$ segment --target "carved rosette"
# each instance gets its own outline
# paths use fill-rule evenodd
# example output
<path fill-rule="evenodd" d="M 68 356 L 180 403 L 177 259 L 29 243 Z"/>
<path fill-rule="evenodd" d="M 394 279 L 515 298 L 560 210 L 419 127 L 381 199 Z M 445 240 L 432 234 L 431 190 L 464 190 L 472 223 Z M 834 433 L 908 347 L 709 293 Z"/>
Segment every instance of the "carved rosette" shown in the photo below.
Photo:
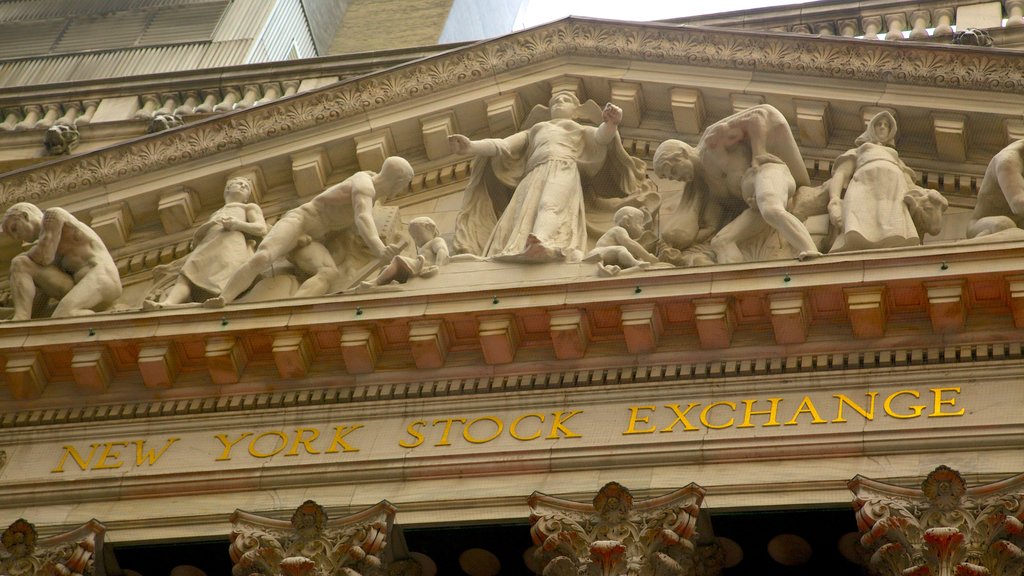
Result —
<path fill-rule="evenodd" d="M 310 499 L 297 508 L 289 522 L 258 516 L 237 509 L 231 518 L 232 524 L 230 555 L 234 565 L 232 571 L 233 576 L 248 576 L 255 574 L 270 576 L 368 576 L 388 573 L 380 558 L 393 523 L 395 508 L 385 501 L 356 514 L 341 519 L 329 519 L 323 507 Z"/>
<path fill-rule="evenodd" d="M 887 576 L 1020 576 L 1024 567 L 1024 474 L 990 485 L 968 488 L 958 471 L 940 465 L 926 477 L 919 490 L 894 486 L 857 476 L 848 485 L 855 495 L 854 504 L 861 536 L 860 543 L 870 555 L 869 566 L 874 573 Z"/>
<path fill-rule="evenodd" d="M 535 545 L 528 557 L 528 563 L 534 572 L 546 576 L 594 576 L 713 575 L 721 569 L 721 551 L 713 546 L 697 546 L 695 542 L 697 520 L 705 491 L 695 483 L 662 497 L 634 503 L 630 490 L 613 481 L 602 488 L 590 505 L 561 499 L 534 492 L 529 501 L 531 512 L 531 534 Z"/>
<path fill-rule="evenodd" d="M 101 555 L 105 531 L 105 527 L 97 521 L 93 520 L 70 532 L 45 539 L 39 539 L 35 526 L 23 519 L 19 519 L 10 525 L 0 537 L 0 574 L 7 576 L 87 576 L 94 573 L 94 557 Z"/>

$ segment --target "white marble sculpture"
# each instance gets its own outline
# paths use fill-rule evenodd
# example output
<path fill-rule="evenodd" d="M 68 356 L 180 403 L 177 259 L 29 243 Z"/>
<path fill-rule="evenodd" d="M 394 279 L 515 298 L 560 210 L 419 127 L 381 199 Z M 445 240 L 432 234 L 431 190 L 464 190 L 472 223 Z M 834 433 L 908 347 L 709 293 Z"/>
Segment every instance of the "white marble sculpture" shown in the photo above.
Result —
<path fill-rule="evenodd" d="M 511 261 L 579 261 L 588 246 L 588 223 L 592 223 L 591 211 L 611 214 L 624 197 L 644 190 L 644 163 L 628 155 L 621 145 L 617 128 L 622 116 L 622 110 L 610 103 L 601 110 L 590 100 L 583 106 L 572 92 L 559 91 L 550 99 L 550 119 L 531 124 L 528 118 L 525 130 L 504 139 L 471 140 L 463 135 L 452 135 L 450 142 L 454 154 L 475 154 L 471 177 L 457 221 L 455 251 Z M 602 190 L 584 181 L 600 173 L 602 183 L 610 183 L 613 190 Z M 582 125 L 576 119 L 601 120 L 598 127 Z M 536 108 L 529 118 L 538 116 Z"/>
<path fill-rule="evenodd" d="M 940 232 L 942 215 L 947 204 L 938 192 L 920 188 L 915 182 L 916 174 L 901 161 L 894 147 L 897 127 L 894 117 L 884 110 L 872 118 L 863 134 L 855 140 L 856 147 L 839 156 L 835 162 L 829 186 L 829 201 L 828 208 L 831 221 L 841 232 L 828 252 L 920 245 L 923 233 L 934 234 Z"/>
<path fill-rule="evenodd" d="M 775 230 L 801 260 L 821 255 L 805 225 L 787 208 L 798 187 L 809 186 L 809 177 L 787 120 L 778 110 L 768 105 L 758 105 L 736 113 L 709 126 L 704 132 L 695 148 L 677 140 L 669 140 L 659 145 L 654 158 L 655 173 L 660 177 L 685 182 L 686 187 L 675 209 L 663 208 L 661 219 L 662 236 L 669 246 L 681 250 L 695 246 L 710 238 L 710 250 L 719 264 L 746 260 L 739 247 L 740 243 L 760 235 L 770 228 Z M 729 221 L 738 209 L 740 214 Z"/>
<path fill-rule="evenodd" d="M 26 320 L 32 317 L 33 309 L 39 309 L 51 298 L 60 300 L 50 317 L 57 318 L 90 314 L 108 309 L 122 295 L 122 286 L 117 268 L 108 250 L 95 232 L 64 209 L 51 207 L 44 212 L 31 203 L 17 203 L 8 208 L 0 225 L 0 229 L 9 236 L 24 243 L 33 243 L 27 251 L 14 257 L 10 265 L 10 286 L 14 309 L 13 320 Z"/>
<path fill-rule="evenodd" d="M 351 233 L 357 236 L 380 261 L 388 261 L 402 250 L 400 246 L 386 244 L 381 240 L 373 215 L 374 200 L 384 201 L 392 195 L 407 188 L 413 176 L 413 168 L 401 157 L 389 157 L 384 161 L 380 172 L 362 171 L 328 188 L 308 202 L 288 212 L 280 218 L 266 235 L 254 254 L 230 276 L 219 296 L 206 301 L 207 307 L 217 307 L 232 302 L 279 259 L 287 257 L 301 270 L 310 276 L 293 296 L 298 297 L 327 294 L 340 272 L 335 260 L 323 244 L 330 235 L 340 233 Z"/>
<path fill-rule="evenodd" d="M 257 204 L 248 202 L 252 193 L 252 182 L 246 178 L 232 178 L 226 182 L 224 190 L 224 206 L 213 213 L 209 219 L 194 232 L 192 244 L 194 248 L 182 262 L 173 286 L 166 290 L 158 303 L 148 300 L 143 303 L 143 309 L 161 308 L 196 301 L 219 295 L 231 275 L 252 256 L 256 240 L 262 238 L 268 231 L 261 208 Z"/>
<path fill-rule="evenodd" d="M 658 257 L 653 254 L 640 241 L 646 235 L 651 236 L 648 232 L 651 222 L 651 215 L 636 207 L 626 206 L 616 211 L 613 218 L 615 225 L 599 238 L 594 249 L 588 253 L 586 259 L 597 259 L 600 273 L 607 276 L 614 276 L 625 270 L 643 269 L 658 261 Z"/>
<path fill-rule="evenodd" d="M 967 231 L 967 238 L 983 237 L 1004 231 L 1021 228 L 1024 223 L 1024 140 L 1018 140 L 1007 146 L 993 157 L 986 169 Z"/>
<path fill-rule="evenodd" d="M 417 277 L 427 278 L 436 275 L 440 267 L 448 263 L 450 255 L 447 243 L 440 235 L 436 224 L 430 217 L 418 217 L 410 221 L 408 229 L 411 236 L 417 247 L 417 256 L 413 258 L 401 255 L 394 256 L 388 266 L 383 269 L 373 281 L 362 283 L 366 286 L 379 286 L 395 283 L 406 283 L 410 278 Z"/>

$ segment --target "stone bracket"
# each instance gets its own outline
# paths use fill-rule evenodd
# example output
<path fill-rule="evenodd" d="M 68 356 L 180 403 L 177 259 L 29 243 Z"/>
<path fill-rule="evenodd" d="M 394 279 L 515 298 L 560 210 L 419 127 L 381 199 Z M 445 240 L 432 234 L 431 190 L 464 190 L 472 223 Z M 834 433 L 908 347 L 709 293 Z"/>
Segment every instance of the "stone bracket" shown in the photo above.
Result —
<path fill-rule="evenodd" d="M 342 329 L 341 338 L 341 349 L 347 372 L 351 374 L 365 374 L 374 372 L 380 354 L 380 345 L 376 334 L 373 328 L 366 326 L 349 326 Z"/>
<path fill-rule="evenodd" d="M 458 132 L 454 111 L 449 110 L 435 115 L 425 117 L 420 119 L 423 143 L 426 154 L 429 160 L 437 160 L 445 157 L 451 154 L 448 137 Z"/>
<path fill-rule="evenodd" d="M 137 362 L 145 386 L 154 389 L 160 389 L 172 387 L 177 376 L 180 365 L 177 353 L 173 343 L 168 342 L 141 347 L 138 353 Z"/>
<path fill-rule="evenodd" d="M 360 170 L 368 170 L 376 172 L 380 170 L 386 158 L 395 154 L 396 149 L 390 128 L 386 128 L 355 137 L 356 149 L 356 154 Z"/>
<path fill-rule="evenodd" d="M 551 92 L 551 96 L 560 92 L 567 91 L 576 95 L 580 102 L 584 102 L 586 99 L 583 82 L 581 78 L 570 76 L 564 76 L 550 80 Z"/>
<path fill-rule="evenodd" d="M 958 332 L 963 326 L 966 320 L 967 309 L 965 295 L 966 283 L 964 279 L 929 282 L 924 284 L 928 297 L 929 313 L 933 329 L 937 333 Z"/>
<path fill-rule="evenodd" d="M 111 250 L 125 246 L 131 233 L 133 222 L 131 210 L 126 203 L 117 203 L 115 204 L 92 210 L 90 214 L 91 219 L 90 226 L 103 241 L 106 247 Z"/>
<path fill-rule="evenodd" d="M 207 339 L 205 354 L 207 365 L 212 381 L 219 385 L 238 383 L 249 359 L 243 344 L 240 339 L 234 336 L 215 336 Z"/>
<path fill-rule="evenodd" d="M 101 393 L 106 391 L 112 379 L 113 370 L 108 349 L 103 345 L 80 347 L 74 350 L 71 364 L 73 376 L 77 389 L 94 393 Z"/>
<path fill-rule="evenodd" d="M 492 365 L 509 363 L 513 361 L 521 339 L 520 330 L 515 318 L 512 314 L 505 315 L 493 315 L 480 317 L 479 321 L 478 334 L 485 362 Z"/>
<path fill-rule="evenodd" d="M 644 100 L 642 87 L 639 83 L 613 82 L 611 86 L 610 102 L 622 109 L 623 113 L 621 125 L 627 127 L 638 127 L 642 121 L 644 112 Z"/>
<path fill-rule="evenodd" d="M 1008 299 L 1014 322 L 1015 328 L 1024 328 L 1024 276 L 1012 276 L 1006 278 L 1008 293 Z"/>
<path fill-rule="evenodd" d="M 199 199 L 194 190 L 183 185 L 160 194 L 158 202 L 158 212 L 164 232 L 170 234 L 191 228 L 200 207 Z"/>
<path fill-rule="evenodd" d="M 549 312 L 549 330 L 554 350 L 555 357 L 559 359 L 578 359 L 584 356 L 590 338 L 589 324 L 586 311 L 578 309 L 564 309 Z"/>
<path fill-rule="evenodd" d="M 737 113 L 742 111 L 759 105 L 764 104 L 764 97 L 759 95 L 740 93 L 735 93 L 730 95 L 730 99 L 733 113 Z"/>
<path fill-rule="evenodd" d="M 868 286 L 844 288 L 843 290 L 846 301 L 848 316 L 850 320 L 854 336 L 858 338 L 876 338 L 884 335 L 886 327 L 887 315 L 885 301 L 885 285 L 881 286 Z"/>
<path fill-rule="evenodd" d="M 627 348 L 631 354 L 641 354 L 654 352 L 664 328 L 664 322 L 660 308 L 654 303 L 625 305 L 621 307 L 621 327 Z"/>
<path fill-rule="evenodd" d="M 784 292 L 770 294 L 768 298 L 769 309 L 776 342 L 780 344 L 799 344 L 805 342 L 807 338 L 809 322 L 809 314 L 806 295 L 802 292 Z"/>
<path fill-rule="evenodd" d="M 292 179 L 298 196 L 302 197 L 317 194 L 325 189 L 330 169 L 330 162 L 325 149 L 321 148 L 316 148 L 291 155 L 292 167 Z"/>
<path fill-rule="evenodd" d="M 305 376 L 315 358 L 315 354 L 310 336 L 306 331 L 297 330 L 274 334 L 272 345 L 272 354 L 279 373 L 282 378 L 299 378 Z"/>
<path fill-rule="evenodd" d="M 444 320 L 437 319 L 409 322 L 409 344 L 413 358 L 418 369 L 429 369 L 440 368 L 444 366 L 449 349 L 450 343 Z"/>
<path fill-rule="evenodd" d="M 804 100 L 794 99 L 794 104 L 796 111 L 796 122 L 799 133 L 799 138 L 802 143 L 823 147 L 828 145 L 830 127 L 829 116 L 829 103 L 825 101 Z"/>
<path fill-rule="evenodd" d="M 676 130 L 681 133 L 695 135 L 700 133 L 703 128 L 704 106 L 702 95 L 699 90 L 678 87 L 670 89 L 670 105 Z"/>
<path fill-rule="evenodd" d="M 7 382 L 13 397 L 18 400 L 24 400 L 38 398 L 48 384 L 49 376 L 41 351 L 32 351 L 30 352 L 22 352 L 8 355 L 6 365 L 4 369 Z"/>
<path fill-rule="evenodd" d="M 966 132 L 966 116 L 961 114 L 932 112 L 934 136 L 938 155 L 943 160 L 958 162 L 964 162 L 966 158 L 967 137 Z"/>
<path fill-rule="evenodd" d="M 702 348 L 710 349 L 721 348 L 727 348 L 730 344 L 734 329 L 734 317 L 730 305 L 730 299 L 725 297 L 694 300 L 695 323 Z"/>
<path fill-rule="evenodd" d="M 487 120 L 490 134 L 495 137 L 507 136 L 519 131 L 523 116 L 523 104 L 518 92 L 506 93 L 485 100 Z"/>

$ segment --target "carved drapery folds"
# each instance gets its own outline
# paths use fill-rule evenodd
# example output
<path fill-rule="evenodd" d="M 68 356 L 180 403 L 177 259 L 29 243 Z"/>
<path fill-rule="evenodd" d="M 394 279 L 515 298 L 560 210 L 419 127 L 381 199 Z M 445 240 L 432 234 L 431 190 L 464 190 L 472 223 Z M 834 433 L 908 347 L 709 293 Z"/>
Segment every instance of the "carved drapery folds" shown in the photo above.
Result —
<path fill-rule="evenodd" d="M 73 576 L 106 575 L 101 562 L 94 566 L 94 557 L 102 558 L 105 527 L 94 519 L 70 532 L 40 540 L 34 525 L 21 518 L 10 525 L 0 536 L 0 574 L 12 576 Z"/>
<path fill-rule="evenodd" d="M 323 507 L 310 499 L 296 509 L 290 521 L 272 519 L 237 510 L 231 517 L 232 525 L 230 555 L 234 566 L 232 572 L 233 576 L 248 576 L 255 574 L 270 576 L 367 576 L 387 573 L 381 558 L 391 530 L 396 509 L 389 502 L 383 501 L 368 509 L 343 518 L 329 519 Z"/>
<path fill-rule="evenodd" d="M 940 466 L 927 476 L 918 490 L 889 485 L 859 476 L 850 481 L 861 536 L 860 543 L 870 555 L 869 564 L 874 573 L 887 576 L 1018 576 L 1024 571 L 1024 490 L 1024 474 L 996 483 L 968 488 L 959 472 L 945 466 Z"/>
<path fill-rule="evenodd" d="M 591 505 L 561 499 L 535 492 L 529 500 L 531 511 L 531 533 L 535 546 L 527 556 L 528 565 L 535 573 L 547 576 L 597 576 L 710 575 L 718 573 L 721 567 L 721 550 L 716 546 L 696 546 L 696 527 L 704 490 L 693 484 L 661 497 L 634 503 L 629 490 L 612 481 L 601 489 Z"/>

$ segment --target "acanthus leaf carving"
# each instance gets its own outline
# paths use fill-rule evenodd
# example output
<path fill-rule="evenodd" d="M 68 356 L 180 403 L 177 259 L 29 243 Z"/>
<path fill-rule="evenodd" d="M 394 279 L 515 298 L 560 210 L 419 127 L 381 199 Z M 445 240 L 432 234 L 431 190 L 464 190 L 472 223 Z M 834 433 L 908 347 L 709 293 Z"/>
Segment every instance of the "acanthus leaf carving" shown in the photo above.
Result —
<path fill-rule="evenodd" d="M 47 538 L 40 538 L 34 525 L 23 519 L 18 519 L 7 528 L 0 537 L 0 574 L 12 576 L 49 576 L 57 574 L 64 576 L 91 576 L 94 572 L 94 559 L 98 557 L 102 558 L 105 532 L 105 527 L 97 521 L 93 520 L 70 532 Z"/>

